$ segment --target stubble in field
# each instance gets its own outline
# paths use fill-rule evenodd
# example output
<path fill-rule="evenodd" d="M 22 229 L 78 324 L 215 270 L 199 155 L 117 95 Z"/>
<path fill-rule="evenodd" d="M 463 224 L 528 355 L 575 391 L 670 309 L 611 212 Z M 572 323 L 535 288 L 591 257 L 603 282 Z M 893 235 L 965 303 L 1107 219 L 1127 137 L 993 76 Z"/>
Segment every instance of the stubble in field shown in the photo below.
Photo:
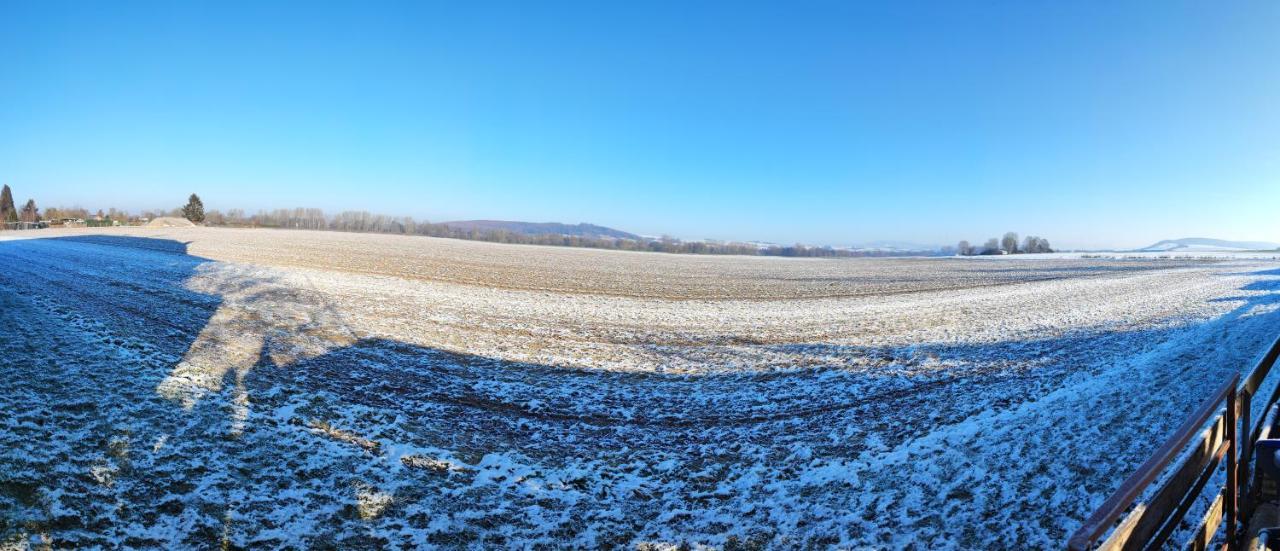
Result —
<path fill-rule="evenodd" d="M 0 384 L 0 406 L 17 413 L 0 421 L 0 530 L 9 538 L 47 537 L 60 545 L 202 545 L 219 540 L 235 546 L 603 545 L 756 543 L 775 546 L 982 547 L 1054 546 L 1162 436 L 1219 376 L 1245 367 L 1276 323 L 1275 266 L 1265 262 L 1045 259 L 828 260 L 685 256 L 504 245 L 424 238 L 292 231 L 177 228 L 54 233 L 0 242 L 3 297 L 3 354 L 13 375 Z"/>

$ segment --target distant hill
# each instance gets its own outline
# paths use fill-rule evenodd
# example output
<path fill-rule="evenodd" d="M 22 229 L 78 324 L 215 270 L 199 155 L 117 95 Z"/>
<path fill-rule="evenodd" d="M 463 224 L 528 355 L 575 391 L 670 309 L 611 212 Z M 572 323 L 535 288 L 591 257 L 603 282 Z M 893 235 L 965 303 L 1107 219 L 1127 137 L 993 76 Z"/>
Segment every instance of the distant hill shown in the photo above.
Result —
<path fill-rule="evenodd" d="M 1231 241 L 1207 238 L 1185 238 L 1173 240 L 1164 240 L 1144 248 L 1137 250 L 1145 252 L 1193 252 L 1273 250 L 1280 249 L 1280 244 L 1269 242 Z"/>
<path fill-rule="evenodd" d="M 940 245 L 933 245 L 913 242 L 885 240 L 883 241 L 877 241 L 853 244 L 847 247 L 852 250 L 868 250 L 887 251 L 910 252 L 921 252 L 936 251 L 942 248 Z"/>
<path fill-rule="evenodd" d="M 496 231 L 500 230 L 525 235 L 562 235 L 589 238 L 624 239 L 641 240 L 640 236 L 619 230 L 587 223 L 569 224 L 554 222 L 535 223 L 531 222 L 491 220 L 448 221 L 444 224 L 452 228 L 464 230 Z"/>

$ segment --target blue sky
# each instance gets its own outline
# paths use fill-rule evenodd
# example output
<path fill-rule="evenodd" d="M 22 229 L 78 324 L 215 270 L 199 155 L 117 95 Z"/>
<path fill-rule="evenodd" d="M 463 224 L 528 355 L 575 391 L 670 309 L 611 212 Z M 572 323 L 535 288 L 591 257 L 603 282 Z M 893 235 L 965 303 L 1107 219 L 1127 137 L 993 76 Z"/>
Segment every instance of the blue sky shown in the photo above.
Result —
<path fill-rule="evenodd" d="M 984 239 L 1012 229 L 1075 247 L 1136 246 L 1164 238 L 1196 236 L 1280 241 L 1280 2 L 962 2 L 865 4 L 852 2 L 336 3 L 0 2 L 0 181 L 43 206 L 149 208 L 178 206 L 188 192 L 198 191 L 210 209 L 317 206 L 327 210 L 362 209 L 434 220 L 485 218 L 598 223 L 645 234 L 839 244 L 889 239 L 936 243 Z"/>

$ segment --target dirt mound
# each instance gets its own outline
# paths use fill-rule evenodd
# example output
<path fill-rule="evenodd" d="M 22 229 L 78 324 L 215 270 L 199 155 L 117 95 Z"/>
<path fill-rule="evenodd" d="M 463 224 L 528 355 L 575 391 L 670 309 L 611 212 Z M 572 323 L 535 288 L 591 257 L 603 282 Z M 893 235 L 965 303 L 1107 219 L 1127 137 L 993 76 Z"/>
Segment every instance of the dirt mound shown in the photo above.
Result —
<path fill-rule="evenodd" d="M 150 221 L 145 225 L 148 227 L 192 227 L 195 225 L 192 222 L 184 218 L 170 217 L 159 217 Z"/>

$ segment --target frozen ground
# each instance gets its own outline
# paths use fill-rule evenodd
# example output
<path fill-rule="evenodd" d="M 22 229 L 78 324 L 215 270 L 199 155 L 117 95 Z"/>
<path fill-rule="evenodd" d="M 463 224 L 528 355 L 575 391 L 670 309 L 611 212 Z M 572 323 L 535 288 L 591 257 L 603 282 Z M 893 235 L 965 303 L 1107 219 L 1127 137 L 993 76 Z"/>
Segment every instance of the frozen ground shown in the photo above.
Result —
<path fill-rule="evenodd" d="M 982 259 L 822 260 L 679 256 L 515 246 L 422 238 L 284 231 L 169 228 L 2 234 L 0 242 L 0 482 L 0 546 L 109 547 L 570 547 L 707 545 L 712 547 L 987 548 L 1055 547 L 1227 373 L 1244 369 L 1277 332 L 1280 264 L 1264 259 Z"/>

